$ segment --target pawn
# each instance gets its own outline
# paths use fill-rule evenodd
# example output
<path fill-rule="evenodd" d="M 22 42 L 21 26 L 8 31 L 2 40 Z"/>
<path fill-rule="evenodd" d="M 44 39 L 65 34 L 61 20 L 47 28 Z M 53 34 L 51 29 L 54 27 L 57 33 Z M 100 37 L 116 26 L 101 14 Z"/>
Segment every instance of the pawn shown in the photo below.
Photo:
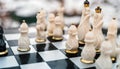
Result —
<path fill-rule="evenodd" d="M 81 62 L 88 64 L 93 63 L 94 63 L 94 58 L 96 54 L 95 45 L 94 47 L 95 39 L 93 32 L 90 31 L 86 34 L 85 39 L 85 45 L 82 51 L 81 56 Z"/>
<path fill-rule="evenodd" d="M 71 25 L 68 31 L 69 37 L 66 43 L 66 48 L 65 52 L 69 54 L 74 54 L 78 53 L 78 48 L 79 44 L 78 46 L 78 40 L 76 38 L 77 33 L 77 29 L 76 26 L 72 25 Z"/>
<path fill-rule="evenodd" d="M 55 16 L 52 12 L 49 16 L 49 23 L 47 27 L 48 36 L 53 36 L 53 31 L 55 28 Z"/>
<path fill-rule="evenodd" d="M 102 42 L 100 50 L 101 50 L 101 52 L 100 57 L 96 60 L 95 65 L 96 63 L 96 69 L 112 69 L 112 61 L 110 57 L 110 55 L 112 52 L 111 47 L 112 49 L 112 47 L 109 41 L 106 40 Z"/>
<path fill-rule="evenodd" d="M 53 32 L 53 37 L 51 37 L 55 40 L 62 40 L 63 38 L 62 34 L 63 36 L 63 31 L 61 25 L 61 20 L 59 16 L 58 15 L 55 19 L 55 28 Z"/>
<path fill-rule="evenodd" d="M 6 55 L 8 52 L 8 50 L 6 48 L 6 44 L 3 38 L 3 34 L 4 32 L 2 27 L 0 25 L 0 56 Z"/>
<path fill-rule="evenodd" d="M 36 40 L 34 40 L 38 43 L 45 42 L 46 40 L 46 34 L 43 26 L 39 25 L 36 26 L 37 31 Z"/>
<path fill-rule="evenodd" d="M 19 48 L 18 46 L 18 51 L 25 52 L 25 51 L 29 51 L 30 49 L 29 44 L 30 46 L 30 41 L 28 37 L 28 26 L 25 21 L 24 19 L 23 22 L 20 27 L 19 32 L 20 30 L 20 38 L 18 40 L 18 44 Z"/>

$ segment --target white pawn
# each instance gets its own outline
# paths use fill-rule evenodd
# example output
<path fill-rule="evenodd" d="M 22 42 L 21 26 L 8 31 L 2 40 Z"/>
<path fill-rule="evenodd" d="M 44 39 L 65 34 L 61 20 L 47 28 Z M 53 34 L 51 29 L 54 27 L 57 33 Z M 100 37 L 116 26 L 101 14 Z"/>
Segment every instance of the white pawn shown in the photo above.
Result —
<path fill-rule="evenodd" d="M 95 41 L 96 39 L 95 43 L 96 51 L 99 52 L 101 51 L 99 50 L 101 45 L 100 44 L 104 41 L 104 37 L 102 31 L 103 19 L 102 21 L 103 15 L 101 14 L 101 10 L 103 10 L 99 7 L 98 6 L 95 10 L 96 13 L 94 15 L 94 20 L 93 27 L 93 31 L 95 35 Z"/>
<path fill-rule="evenodd" d="M 81 62 L 89 64 L 90 63 L 94 63 L 94 59 L 96 58 L 94 58 L 96 54 L 95 45 L 94 47 L 95 38 L 93 32 L 90 31 L 86 34 L 85 39 L 85 45 L 81 53 Z"/>
<path fill-rule="evenodd" d="M 41 25 L 37 25 L 36 27 L 37 31 L 36 40 L 36 42 L 40 43 L 41 42 L 45 42 L 46 40 L 46 34 L 43 26 Z"/>
<path fill-rule="evenodd" d="M 106 40 L 102 42 L 100 50 L 101 50 L 101 52 L 100 57 L 96 60 L 95 65 L 96 65 L 96 69 L 112 69 L 112 61 L 110 57 L 110 55 L 112 51 L 111 49 L 112 47 L 109 41 Z"/>
<path fill-rule="evenodd" d="M 71 25 L 68 31 L 69 37 L 67 41 L 66 42 L 66 53 L 73 54 L 79 53 L 78 52 L 78 48 L 79 44 L 78 46 L 78 40 L 76 38 L 77 32 L 77 28 L 73 25 Z"/>
<path fill-rule="evenodd" d="M 117 27 L 118 29 L 117 24 L 117 20 L 114 18 L 113 18 L 108 27 L 107 38 L 110 42 L 112 46 L 111 50 L 112 49 L 113 50 L 111 56 L 112 60 L 114 61 L 116 56 L 116 52 L 117 44 L 116 40 L 117 36 Z"/>
<path fill-rule="evenodd" d="M 61 22 L 62 26 L 61 26 L 63 30 L 64 28 L 64 7 L 60 7 L 58 10 L 58 16 L 60 16 L 61 20 Z"/>
<path fill-rule="evenodd" d="M 84 40 L 85 38 L 86 33 L 90 30 L 91 30 L 91 27 L 89 22 L 90 16 L 90 11 L 89 4 L 86 4 L 85 2 L 84 7 L 82 11 L 82 15 L 80 23 L 78 27 L 78 39 L 80 44 L 85 44 Z"/>
<path fill-rule="evenodd" d="M 55 40 L 62 40 L 63 38 L 62 34 L 63 36 L 63 31 L 61 27 L 61 20 L 59 16 L 58 15 L 55 19 L 55 28 L 53 32 L 53 37 L 51 37 Z"/>
<path fill-rule="evenodd" d="M 19 51 L 29 51 L 30 49 L 29 44 L 30 46 L 30 41 L 28 37 L 28 26 L 25 21 L 24 19 L 23 22 L 20 27 L 20 29 L 19 29 L 21 34 L 19 39 L 18 40 L 18 47 L 19 45 L 18 50 Z"/>
<path fill-rule="evenodd" d="M 53 36 L 53 31 L 55 28 L 55 16 L 52 12 L 50 15 L 49 13 L 49 23 L 47 27 L 48 36 Z"/>

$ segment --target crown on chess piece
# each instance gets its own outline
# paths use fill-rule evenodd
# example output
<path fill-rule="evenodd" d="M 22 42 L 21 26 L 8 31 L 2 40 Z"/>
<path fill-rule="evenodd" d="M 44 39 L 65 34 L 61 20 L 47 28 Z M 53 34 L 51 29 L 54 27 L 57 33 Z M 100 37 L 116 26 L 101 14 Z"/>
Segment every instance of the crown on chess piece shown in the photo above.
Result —
<path fill-rule="evenodd" d="M 86 0 L 84 2 L 84 7 L 89 7 L 89 2 L 90 1 Z"/>
<path fill-rule="evenodd" d="M 99 7 L 95 8 L 95 12 L 97 13 L 101 13 L 102 9 L 98 6 Z"/>

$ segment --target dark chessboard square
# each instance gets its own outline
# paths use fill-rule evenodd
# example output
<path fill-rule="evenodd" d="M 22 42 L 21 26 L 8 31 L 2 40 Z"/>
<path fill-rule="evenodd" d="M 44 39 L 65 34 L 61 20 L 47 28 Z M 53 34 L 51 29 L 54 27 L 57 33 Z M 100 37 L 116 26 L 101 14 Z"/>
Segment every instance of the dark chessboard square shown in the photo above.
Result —
<path fill-rule="evenodd" d="M 48 43 L 44 44 L 37 44 L 32 46 L 36 49 L 34 50 L 37 50 L 38 52 L 42 51 L 53 50 L 57 50 L 57 48 L 51 43 Z"/>
<path fill-rule="evenodd" d="M 96 69 L 96 67 L 90 67 L 88 68 L 83 68 L 86 69 Z"/>
<path fill-rule="evenodd" d="M 19 64 L 27 64 L 31 63 L 42 62 L 43 60 L 39 54 L 37 53 L 31 53 L 29 54 L 25 54 L 15 55 L 16 58 Z"/>
<path fill-rule="evenodd" d="M 14 67 L 4 68 L 1 69 L 21 69 L 20 66 L 16 66 L 18 67 Z"/>
<path fill-rule="evenodd" d="M 66 39 L 65 40 L 64 36 L 62 40 L 56 40 L 52 39 L 52 36 L 46 38 L 51 42 L 56 42 L 65 41 Z"/>
<path fill-rule="evenodd" d="M 7 41 L 9 46 L 18 46 L 18 40 L 9 40 Z"/>
<path fill-rule="evenodd" d="M 61 59 L 63 60 L 50 61 L 46 63 L 52 68 L 50 69 L 79 69 L 75 64 L 68 59 Z"/>
<path fill-rule="evenodd" d="M 63 52 L 61 53 L 63 53 L 69 58 L 73 57 L 77 57 L 81 56 L 81 54 L 82 50 L 78 48 L 78 53 L 76 54 L 69 54 L 65 52 L 65 49 L 64 49 L 59 50 Z"/>

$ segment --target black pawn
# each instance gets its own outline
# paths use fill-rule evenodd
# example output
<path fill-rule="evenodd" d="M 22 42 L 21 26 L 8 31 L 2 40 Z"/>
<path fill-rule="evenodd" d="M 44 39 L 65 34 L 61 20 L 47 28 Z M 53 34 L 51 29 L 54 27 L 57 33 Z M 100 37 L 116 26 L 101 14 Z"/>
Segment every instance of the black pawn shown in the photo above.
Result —
<path fill-rule="evenodd" d="M 2 27 L 0 25 L 0 56 L 5 55 L 8 53 L 7 49 L 6 48 L 6 44 L 4 40 L 3 35 L 4 32 Z"/>

